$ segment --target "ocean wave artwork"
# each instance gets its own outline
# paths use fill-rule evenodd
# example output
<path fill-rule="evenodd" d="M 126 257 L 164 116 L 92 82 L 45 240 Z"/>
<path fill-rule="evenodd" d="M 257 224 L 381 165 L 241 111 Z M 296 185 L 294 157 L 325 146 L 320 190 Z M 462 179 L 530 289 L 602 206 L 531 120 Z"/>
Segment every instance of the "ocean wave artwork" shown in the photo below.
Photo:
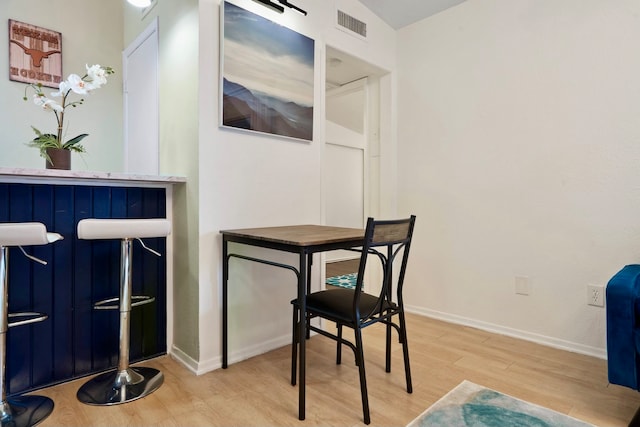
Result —
<path fill-rule="evenodd" d="M 313 137 L 314 57 L 314 40 L 269 20 L 225 1 L 223 7 L 222 92 L 222 126 L 311 141 Z"/>

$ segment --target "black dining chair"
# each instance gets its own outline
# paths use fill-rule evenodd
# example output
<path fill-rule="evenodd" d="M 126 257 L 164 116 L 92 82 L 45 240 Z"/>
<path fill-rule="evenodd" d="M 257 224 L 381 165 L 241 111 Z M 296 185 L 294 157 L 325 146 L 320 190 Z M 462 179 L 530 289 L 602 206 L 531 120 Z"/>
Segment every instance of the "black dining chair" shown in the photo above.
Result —
<path fill-rule="evenodd" d="M 337 341 L 336 363 L 341 364 L 342 344 L 346 345 L 354 351 L 356 364 L 359 370 L 362 404 L 365 425 L 370 423 L 370 416 L 365 371 L 362 337 L 362 328 L 381 322 L 386 325 L 386 373 L 391 371 L 391 329 L 396 329 L 403 348 L 407 392 L 412 394 L 412 389 L 403 298 L 402 293 L 405 274 L 415 221 L 413 214 L 410 218 L 397 220 L 376 220 L 369 218 L 366 225 L 364 243 L 361 249 L 354 249 L 361 252 L 355 289 L 338 288 L 311 293 L 306 298 L 306 315 L 299 316 L 300 307 L 296 300 L 292 301 L 293 307 L 293 332 L 291 384 L 296 385 L 298 343 L 299 345 L 298 321 L 307 321 L 309 330 Z M 382 276 L 379 295 L 363 292 L 363 280 L 369 258 L 381 261 Z M 309 323 L 310 319 L 317 317 L 327 319 L 336 323 L 337 335 Z M 353 343 L 343 338 L 342 329 L 344 325 L 354 330 L 355 338 Z M 399 265 L 399 271 L 394 275 L 394 267 Z M 394 283 L 396 295 L 395 302 L 393 298 Z M 393 322 L 396 315 L 398 322 Z"/>

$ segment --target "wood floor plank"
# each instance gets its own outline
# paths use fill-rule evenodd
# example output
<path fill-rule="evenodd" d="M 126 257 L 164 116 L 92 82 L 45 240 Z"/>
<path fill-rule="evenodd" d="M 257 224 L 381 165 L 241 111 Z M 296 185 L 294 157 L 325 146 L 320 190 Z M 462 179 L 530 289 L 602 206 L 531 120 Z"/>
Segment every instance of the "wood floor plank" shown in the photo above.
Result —
<path fill-rule="evenodd" d="M 606 361 L 416 315 L 408 315 L 409 343 L 414 393 L 406 393 L 401 347 L 395 339 L 392 354 L 392 373 L 384 372 L 384 326 L 375 326 L 365 329 L 365 362 L 371 410 L 371 426 L 404 426 L 464 379 L 603 427 L 626 426 L 640 404 L 640 393 L 607 382 Z M 77 401 L 75 394 L 84 380 L 78 380 L 41 390 L 36 393 L 54 398 L 55 410 L 42 426 L 296 426 L 363 426 L 358 374 L 350 350 L 343 351 L 343 365 L 335 365 L 335 343 L 317 335 L 307 342 L 307 418 L 303 423 L 298 420 L 298 389 L 289 384 L 291 349 L 287 346 L 197 377 L 168 355 L 142 363 L 164 371 L 165 381 L 161 388 L 148 397 L 127 404 L 104 407 L 87 406 Z"/>

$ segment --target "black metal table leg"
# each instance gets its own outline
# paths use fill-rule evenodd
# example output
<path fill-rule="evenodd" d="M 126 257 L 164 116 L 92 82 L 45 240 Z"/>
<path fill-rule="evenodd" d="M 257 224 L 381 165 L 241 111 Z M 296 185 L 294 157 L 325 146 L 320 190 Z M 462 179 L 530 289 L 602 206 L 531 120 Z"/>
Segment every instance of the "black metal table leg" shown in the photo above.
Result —
<path fill-rule="evenodd" d="M 629 422 L 628 427 L 640 427 L 640 409 L 639 407 L 631 421 Z"/>
<path fill-rule="evenodd" d="M 228 367 L 228 316 L 227 310 L 228 306 L 228 297 L 227 293 L 228 289 L 229 262 L 228 251 L 228 241 L 225 235 L 223 236 L 222 257 L 223 261 L 222 282 L 222 368 L 225 369 Z"/>
<path fill-rule="evenodd" d="M 311 276 L 307 270 L 308 266 L 304 251 L 300 251 L 300 274 L 298 280 L 298 301 L 300 309 L 299 336 L 299 420 L 305 420 L 305 410 L 306 362 L 305 342 L 306 332 L 306 297 L 307 275 Z"/>

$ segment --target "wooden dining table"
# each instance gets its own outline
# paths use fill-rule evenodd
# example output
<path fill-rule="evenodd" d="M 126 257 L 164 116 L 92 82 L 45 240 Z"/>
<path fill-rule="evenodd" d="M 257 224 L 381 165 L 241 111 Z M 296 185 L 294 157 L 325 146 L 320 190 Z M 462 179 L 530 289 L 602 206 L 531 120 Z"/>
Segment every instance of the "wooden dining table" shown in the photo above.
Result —
<path fill-rule="evenodd" d="M 297 276 L 297 299 L 300 309 L 301 317 L 298 322 L 298 337 L 307 337 L 307 326 L 305 321 L 299 321 L 305 317 L 306 309 L 306 295 L 310 292 L 311 282 L 311 267 L 314 254 L 333 250 L 354 248 L 362 246 L 364 238 L 364 229 L 350 228 L 321 225 L 292 225 L 283 226 L 226 230 L 220 231 L 223 238 L 222 256 L 223 266 L 222 301 L 222 366 L 225 370 L 228 366 L 228 296 L 229 262 L 231 258 L 237 258 L 291 270 Z M 261 258 L 247 256 L 229 251 L 229 243 L 235 243 L 258 247 L 273 249 L 285 252 L 299 254 L 298 265 L 290 265 Z M 299 387 L 299 420 L 305 420 L 305 339 L 299 339 L 299 345 L 298 381 Z M 295 378 L 294 372 L 291 378 Z"/>

